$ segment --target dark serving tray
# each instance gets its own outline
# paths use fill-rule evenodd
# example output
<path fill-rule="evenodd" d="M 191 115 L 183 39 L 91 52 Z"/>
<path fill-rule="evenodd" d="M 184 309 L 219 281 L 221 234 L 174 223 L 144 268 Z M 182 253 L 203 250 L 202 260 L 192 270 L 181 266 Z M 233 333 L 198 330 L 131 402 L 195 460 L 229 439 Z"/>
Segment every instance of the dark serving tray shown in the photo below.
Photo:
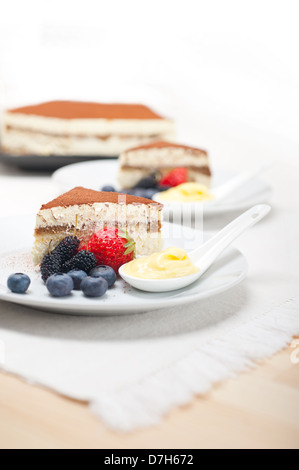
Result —
<path fill-rule="evenodd" d="M 48 156 L 30 155 L 12 155 L 5 153 L 0 153 L 0 161 L 10 166 L 16 166 L 21 169 L 35 171 L 54 171 L 59 168 L 67 165 L 79 162 L 94 160 L 111 159 L 116 159 L 117 156 L 70 156 L 52 155 Z"/>

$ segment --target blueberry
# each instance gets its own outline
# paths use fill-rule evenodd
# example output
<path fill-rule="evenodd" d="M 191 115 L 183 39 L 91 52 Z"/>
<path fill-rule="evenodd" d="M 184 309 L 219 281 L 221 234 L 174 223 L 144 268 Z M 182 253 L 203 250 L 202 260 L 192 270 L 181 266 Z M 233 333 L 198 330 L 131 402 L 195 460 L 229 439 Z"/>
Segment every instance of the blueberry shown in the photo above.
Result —
<path fill-rule="evenodd" d="M 161 185 L 157 187 L 157 191 L 161 192 L 164 191 L 165 191 L 171 188 L 171 186 L 167 185 Z"/>
<path fill-rule="evenodd" d="M 74 284 L 74 289 L 76 290 L 80 290 L 81 286 L 81 283 L 84 278 L 87 277 L 87 273 L 85 271 L 81 270 L 72 270 L 67 273 L 72 279 Z"/>
<path fill-rule="evenodd" d="M 137 187 L 133 187 L 135 188 L 127 189 L 122 189 L 121 192 L 123 194 L 131 195 L 139 197 L 143 197 L 151 199 L 153 195 L 154 194 L 160 190 L 157 188 L 149 188 Z"/>
<path fill-rule="evenodd" d="M 134 195 L 134 189 L 123 189 L 119 192 L 122 194 Z"/>
<path fill-rule="evenodd" d="M 81 289 L 86 297 L 99 297 L 103 296 L 106 292 L 108 288 L 108 284 L 106 280 L 102 277 L 94 277 L 86 276 L 81 283 Z"/>
<path fill-rule="evenodd" d="M 145 192 L 145 190 L 146 189 L 137 187 L 133 189 L 131 194 L 132 194 L 137 197 L 146 197 L 144 196 Z"/>
<path fill-rule="evenodd" d="M 131 190 L 131 194 L 132 194 L 138 197 L 143 197 L 148 199 L 152 199 L 153 195 L 159 191 L 157 188 L 144 188 L 136 187 Z"/>
<path fill-rule="evenodd" d="M 101 277 L 103 278 L 107 281 L 108 285 L 108 287 L 112 287 L 116 280 L 116 274 L 114 270 L 110 266 L 104 265 L 99 265 L 91 270 L 89 274 L 89 276 L 99 278 L 97 277 Z"/>
<path fill-rule="evenodd" d="M 68 296 L 74 287 L 74 283 L 72 278 L 70 275 L 66 274 L 58 273 L 59 274 L 54 274 L 49 277 L 46 282 L 46 286 L 50 294 L 55 297 L 61 297 Z"/>
<path fill-rule="evenodd" d="M 157 179 L 155 174 L 153 173 L 141 179 L 135 186 L 135 187 L 142 188 L 152 188 L 156 187 L 157 183 Z"/>
<path fill-rule="evenodd" d="M 111 185 L 104 185 L 101 189 L 101 191 L 110 192 L 115 192 L 115 188 Z"/>
<path fill-rule="evenodd" d="M 29 286 L 31 281 L 28 275 L 21 273 L 14 273 L 9 276 L 7 282 L 7 287 L 13 292 L 22 294 L 26 292 Z"/>
<path fill-rule="evenodd" d="M 150 199 L 152 199 L 155 193 L 156 195 L 157 191 L 158 193 L 157 188 L 149 188 L 144 190 L 144 195 L 143 197 Z"/>

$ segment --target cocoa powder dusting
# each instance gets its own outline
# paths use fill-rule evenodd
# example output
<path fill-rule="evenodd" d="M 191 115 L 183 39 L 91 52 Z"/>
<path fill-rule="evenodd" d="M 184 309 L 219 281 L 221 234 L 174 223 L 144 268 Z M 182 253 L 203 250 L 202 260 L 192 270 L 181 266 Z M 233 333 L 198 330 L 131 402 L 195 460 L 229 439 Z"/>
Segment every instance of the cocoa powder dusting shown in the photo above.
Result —
<path fill-rule="evenodd" d="M 51 201 L 47 203 L 42 205 L 40 210 L 49 209 L 55 207 L 66 207 L 74 205 L 88 204 L 91 205 L 95 203 L 113 203 L 117 204 L 119 202 L 127 204 L 145 204 L 149 205 L 151 204 L 162 209 L 163 205 L 152 200 L 140 197 L 113 192 L 96 191 L 82 187 L 76 187 L 71 190 L 63 194 Z"/>
<path fill-rule="evenodd" d="M 150 119 L 164 119 L 146 106 L 139 104 L 97 103 L 93 102 L 59 101 L 51 101 L 38 104 L 11 109 L 7 112 L 21 114 L 42 116 L 47 117 L 67 119 Z"/>

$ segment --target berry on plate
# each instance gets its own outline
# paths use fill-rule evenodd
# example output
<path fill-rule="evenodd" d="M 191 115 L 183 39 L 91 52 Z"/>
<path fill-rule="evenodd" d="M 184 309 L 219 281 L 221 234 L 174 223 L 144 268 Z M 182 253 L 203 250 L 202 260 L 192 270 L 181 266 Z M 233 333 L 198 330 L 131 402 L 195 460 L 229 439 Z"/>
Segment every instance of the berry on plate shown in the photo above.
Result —
<path fill-rule="evenodd" d="M 151 174 L 141 179 L 135 186 L 137 188 L 146 188 L 144 189 L 151 188 L 155 188 L 157 184 L 157 175 L 154 173 Z"/>
<path fill-rule="evenodd" d="M 141 188 L 137 187 L 133 189 L 132 189 L 130 194 L 134 195 L 138 197 L 143 197 L 148 199 L 152 199 L 153 195 L 158 192 L 159 192 L 159 189 L 155 188 Z"/>
<path fill-rule="evenodd" d="M 81 289 L 85 296 L 90 297 L 99 297 L 103 296 L 106 292 L 108 288 L 108 284 L 106 280 L 102 277 L 91 277 L 87 276 L 82 280 L 81 285 Z"/>
<path fill-rule="evenodd" d="M 156 186 L 156 187 L 149 188 L 145 188 L 137 186 L 136 187 L 129 189 L 125 189 L 121 190 L 121 193 L 126 194 L 133 195 L 137 197 L 143 197 L 148 199 L 152 199 L 153 195 L 156 193 L 161 191 L 160 187 Z"/>
<path fill-rule="evenodd" d="M 23 273 L 14 273 L 9 276 L 7 280 L 7 287 L 14 293 L 18 293 L 22 294 L 26 292 L 31 282 L 29 276 Z"/>
<path fill-rule="evenodd" d="M 89 274 L 92 277 L 103 277 L 107 282 L 108 283 L 108 287 L 112 287 L 114 284 L 116 280 L 116 274 L 113 268 L 109 266 L 105 265 L 99 265 L 92 269 Z"/>
<path fill-rule="evenodd" d="M 157 188 L 149 188 L 145 189 L 143 193 L 143 197 L 147 198 L 148 199 L 152 199 L 154 195 L 155 194 L 159 191 L 158 190 Z"/>
<path fill-rule="evenodd" d="M 71 270 L 82 270 L 86 272 L 88 274 L 90 270 L 94 268 L 97 264 L 97 260 L 94 254 L 88 251 L 82 250 L 81 249 L 74 257 L 67 261 L 63 264 L 62 269 L 63 272 L 67 272 Z"/>
<path fill-rule="evenodd" d="M 68 296 L 71 292 L 74 287 L 74 285 L 72 277 L 67 274 L 59 273 L 61 274 L 54 274 L 52 275 L 47 279 L 46 286 L 50 294 L 55 297 L 61 297 Z"/>
<path fill-rule="evenodd" d="M 110 185 L 104 185 L 101 189 L 101 191 L 108 192 L 115 192 L 115 190 L 114 186 Z"/>
<path fill-rule="evenodd" d="M 40 269 L 41 271 L 41 276 L 43 281 L 46 282 L 48 278 L 52 275 L 60 272 L 62 264 L 60 256 L 58 254 L 54 254 L 49 252 L 49 253 L 45 255 L 42 261 Z"/>
<path fill-rule="evenodd" d="M 132 189 L 130 194 L 131 194 L 137 197 L 146 197 L 144 196 L 146 189 L 137 187 Z"/>
<path fill-rule="evenodd" d="M 159 185 L 162 186 L 169 186 L 173 187 L 183 183 L 187 182 L 187 169 L 183 167 L 179 167 L 171 171 L 160 180 Z"/>
<path fill-rule="evenodd" d="M 76 219 L 74 231 L 73 235 L 71 236 L 66 237 L 62 240 L 60 242 L 54 249 L 51 253 L 51 254 L 59 257 L 61 261 L 62 264 L 73 258 L 78 251 L 78 250 L 80 242 L 76 235 L 77 225 L 78 216 L 76 214 Z M 49 248 L 49 255 L 50 253 L 50 246 Z"/>
<path fill-rule="evenodd" d="M 51 255 L 59 256 L 61 260 L 61 263 L 64 263 L 70 259 L 77 253 L 80 242 L 78 238 L 75 236 L 68 236 L 63 239 L 54 249 L 51 253 Z"/>
<path fill-rule="evenodd" d="M 94 234 L 88 243 L 88 250 L 96 255 L 97 264 L 102 265 L 107 265 L 113 268 L 116 273 L 117 273 L 120 266 L 134 259 L 135 255 L 135 242 L 127 233 L 115 227 L 105 227 Z"/>
<path fill-rule="evenodd" d="M 157 192 L 162 192 L 167 190 L 171 188 L 171 186 L 167 185 L 163 185 L 159 184 L 157 187 Z"/>
<path fill-rule="evenodd" d="M 67 273 L 72 279 L 74 284 L 74 289 L 76 290 L 80 290 L 81 288 L 81 283 L 84 278 L 87 277 L 87 273 L 85 271 L 81 270 L 72 270 Z"/>

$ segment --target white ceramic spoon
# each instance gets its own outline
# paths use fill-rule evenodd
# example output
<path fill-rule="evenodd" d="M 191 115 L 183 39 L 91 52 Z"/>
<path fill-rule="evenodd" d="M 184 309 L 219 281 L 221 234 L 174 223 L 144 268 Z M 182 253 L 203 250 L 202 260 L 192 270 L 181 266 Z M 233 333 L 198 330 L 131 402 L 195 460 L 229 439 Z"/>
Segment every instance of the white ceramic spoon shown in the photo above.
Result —
<path fill-rule="evenodd" d="M 219 186 L 211 190 L 211 194 L 215 197 L 210 200 L 203 200 L 202 202 L 205 204 L 217 204 L 227 197 L 236 190 L 242 186 L 253 178 L 273 165 L 273 162 L 269 163 L 263 163 L 254 168 L 254 169 L 243 172 L 230 179 L 226 182 Z M 181 201 L 163 201 L 163 193 L 156 193 L 153 197 L 153 199 L 164 204 L 188 204 L 201 203 L 201 201 L 179 202 Z"/>
<path fill-rule="evenodd" d="M 270 205 L 261 204 L 253 207 L 245 212 L 235 219 L 209 240 L 194 250 L 188 253 L 189 256 L 193 262 L 199 269 L 199 271 L 190 275 L 177 278 L 161 279 L 143 279 L 126 274 L 123 264 L 119 270 L 120 276 L 128 283 L 134 287 L 141 290 L 151 292 L 162 292 L 180 289 L 192 283 L 202 276 L 205 271 L 209 268 L 214 261 L 239 235 L 262 219 L 271 209 Z"/>

